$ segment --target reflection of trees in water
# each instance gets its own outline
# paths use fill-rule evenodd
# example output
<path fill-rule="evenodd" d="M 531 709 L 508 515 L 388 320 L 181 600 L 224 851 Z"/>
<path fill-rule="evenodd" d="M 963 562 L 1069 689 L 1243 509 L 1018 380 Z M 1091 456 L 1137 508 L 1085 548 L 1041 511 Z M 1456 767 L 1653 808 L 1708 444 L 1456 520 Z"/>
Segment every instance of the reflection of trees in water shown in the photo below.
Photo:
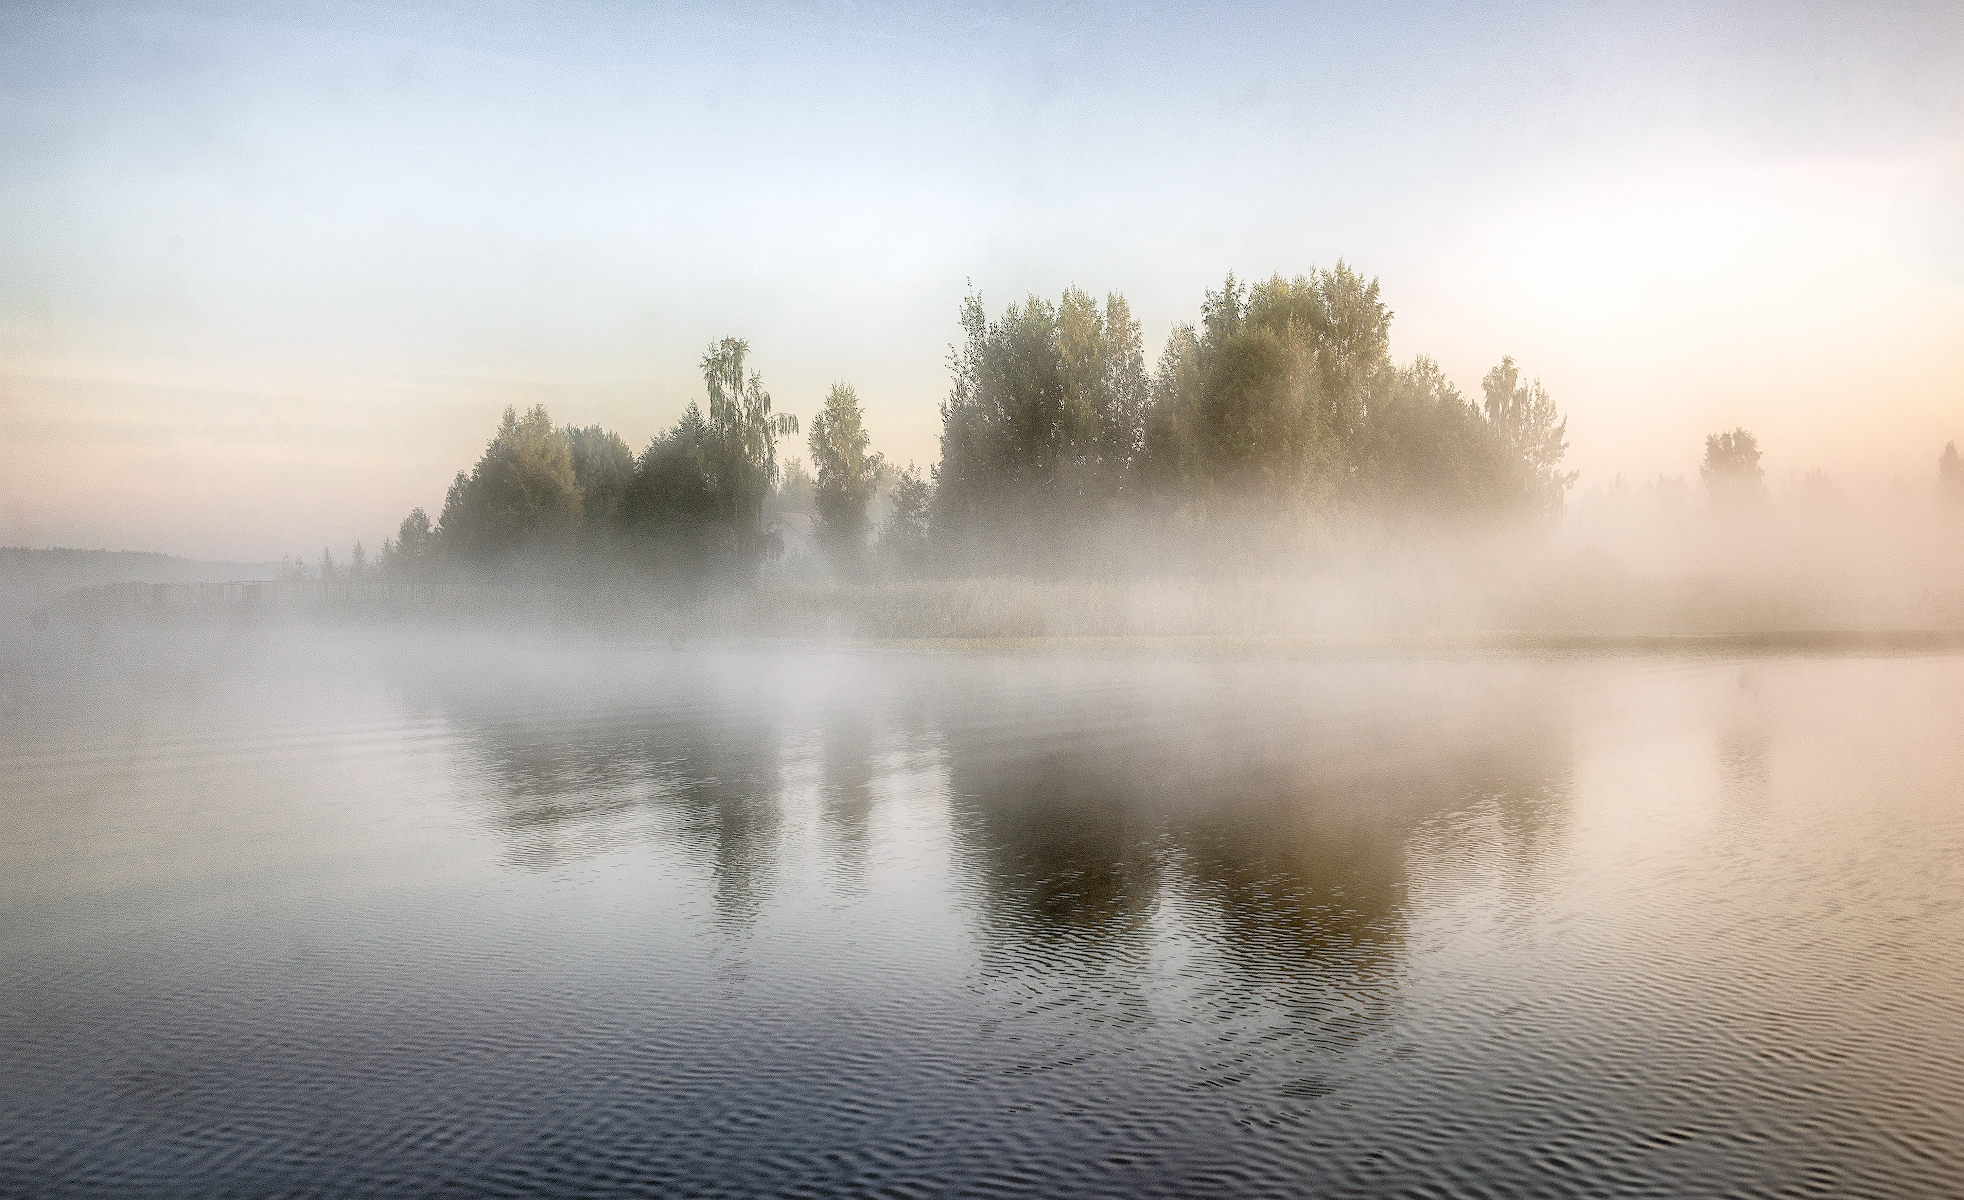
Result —
<path fill-rule="evenodd" d="M 1260 974 L 1271 968 L 1310 968 L 1339 959 L 1348 971 L 1384 958 L 1401 937 L 1397 915 L 1403 900 L 1402 830 L 1397 821 L 1350 806 L 1378 799 L 1369 793 L 1329 793 L 1329 781 L 1306 777 L 1250 780 L 1245 791 L 1184 817 L 1177 834 L 1188 882 L 1218 928 L 1218 948 L 1223 956 Z"/>
<path fill-rule="evenodd" d="M 995 920 L 1027 938 L 1120 937 L 1136 928 L 1155 901 L 1160 866 L 1156 822 L 1149 811 L 1127 801 L 1133 797 L 1117 777 L 1115 765 L 1092 748 L 1051 745 L 1028 754 L 977 753 L 951 728 L 951 779 L 957 830 L 984 885 L 983 900 Z"/>
<path fill-rule="evenodd" d="M 777 737 L 774 725 L 757 714 L 724 713 L 708 719 L 701 713 L 693 713 L 643 735 L 656 791 L 679 820 L 674 836 L 681 845 L 709 854 L 713 867 L 718 918 L 726 923 L 746 925 L 754 920 L 774 869 L 781 824 Z"/>
<path fill-rule="evenodd" d="M 1338 667 L 1195 668 L 1167 677 L 1119 664 L 1007 678 L 986 663 L 940 661 L 897 666 L 880 686 L 834 689 L 806 713 L 816 726 L 818 813 L 827 868 L 863 886 L 885 746 L 901 756 L 935 746 L 947 768 L 951 828 L 960 867 L 972 883 L 986 969 L 1014 972 L 1049 964 L 1101 975 L 1110 988 L 1148 968 L 1153 917 L 1162 911 L 1232 972 L 1262 985 L 1380 971 L 1400 952 L 1410 834 L 1433 817 L 1486 797 L 1508 841 L 1533 858 L 1558 836 L 1569 750 L 1555 703 L 1532 687 L 1441 690 L 1421 668 L 1361 688 Z M 784 704 L 760 687 L 743 694 L 700 682 L 605 703 L 506 693 L 493 700 L 450 696 L 446 706 L 495 780 L 489 813 L 518 863 L 540 869 L 650 837 L 666 838 L 709 864 L 722 920 L 747 924 L 770 888 L 782 833 Z"/>
<path fill-rule="evenodd" d="M 1759 671 L 1750 666 L 1742 669 L 1732 690 L 1731 704 L 1718 721 L 1716 754 L 1721 800 L 1734 817 L 1746 821 L 1756 820 L 1766 807 L 1771 793 L 1771 767 L 1773 736 L 1773 719 Z"/>
<path fill-rule="evenodd" d="M 1167 904 L 1170 929 L 1224 970 L 1202 970 L 1218 993 L 1199 1002 L 1225 1024 L 1265 1019 L 1287 1027 L 1278 1035 L 1347 1044 L 1380 1021 L 1391 992 L 1381 982 L 1403 947 L 1407 839 L 1428 819 L 1485 796 L 1500 804 L 1516 838 L 1547 839 L 1571 760 L 1565 728 L 1548 696 L 1517 686 L 1492 708 L 1458 695 L 1402 691 L 1318 694 L 1318 676 L 1278 670 L 1241 679 L 1240 691 L 1160 689 L 1148 681 L 1088 698 L 1027 688 L 978 693 L 943 710 L 957 844 L 977 889 L 986 967 L 995 974 L 1048 977 L 1028 1004 L 1034 1011 L 1091 988 L 1102 995 L 1088 1007 L 1145 1012 L 1153 948 L 1139 932 Z"/>
<path fill-rule="evenodd" d="M 1565 786 L 1572 760 L 1565 726 L 1544 697 L 1513 690 L 1502 708 L 1465 707 L 1458 697 L 1369 698 L 1350 712 L 1312 711 L 1265 750 L 1261 768 L 1227 784 L 1215 801 L 1194 810 L 1183 833 L 1196 879 L 1215 897 L 1225 932 L 1223 953 L 1272 967 L 1277 959 L 1308 964 L 1332 961 L 1358 973 L 1387 965 L 1404 939 L 1411 838 L 1422 825 L 1474 803 L 1492 806 L 1511 845 L 1554 842 L 1565 813 Z"/>
<path fill-rule="evenodd" d="M 1422 889 L 1421 904 L 1441 904 L 1478 891 L 1491 896 L 1498 906 L 1489 911 L 1509 922 L 1523 922 L 1535 911 L 1567 844 L 1572 793 L 1572 751 L 1565 709 L 1550 703 L 1537 707 L 1531 701 L 1499 713 L 1488 714 L 1459 734 L 1448 762 L 1420 774 L 1420 785 L 1434 791 L 1401 834 L 1408 889 Z"/>
<path fill-rule="evenodd" d="M 883 748 L 897 732 L 919 744 L 929 740 L 918 687 L 902 703 L 879 679 L 849 687 L 826 676 L 833 693 L 814 688 L 810 670 L 781 679 L 767 663 L 694 660 L 633 675 L 605 674 L 591 687 L 560 674 L 447 688 L 432 694 L 492 783 L 485 796 L 488 821 L 506 839 L 509 861 L 529 869 L 548 869 L 638 842 L 661 841 L 706 864 L 715 883 L 715 912 L 724 923 L 749 924 L 772 887 L 784 831 L 783 802 L 790 756 L 802 755 L 807 743 L 787 741 L 787 731 L 809 719 L 816 727 L 818 811 L 828 866 L 848 884 L 863 884 Z"/>
<path fill-rule="evenodd" d="M 616 731 L 597 731 L 589 725 L 568 726 L 557 713 L 532 720 L 508 712 L 463 714 L 453 710 L 450 715 L 474 751 L 474 763 L 487 769 L 496 785 L 486 798 L 491 825 L 507 837 L 512 859 L 523 866 L 542 868 L 595 853 L 619 837 L 619 826 L 638 815 L 646 802 L 643 763 Z"/>
<path fill-rule="evenodd" d="M 742 924 L 754 918 L 772 873 L 781 823 L 778 730 L 764 706 L 737 702 L 669 706 L 558 704 L 527 708 L 525 696 L 497 705 L 454 697 L 446 707 L 496 784 L 487 798 L 490 823 L 507 837 L 513 862 L 541 870 L 654 837 L 669 839 L 708 862 L 714 878 L 719 919 Z"/>
<path fill-rule="evenodd" d="M 822 763 L 820 813 L 832 851 L 833 864 L 838 875 L 856 886 L 863 886 L 873 807 L 876 752 L 872 717 L 856 705 L 830 705 L 823 718 L 821 734 Z"/>
<path fill-rule="evenodd" d="M 1036 938 L 1054 931 L 1123 931 L 1152 909 L 1171 861 L 1199 892 L 1214 897 L 1218 916 L 1269 939 L 1282 934 L 1310 958 L 1324 945 L 1355 946 L 1395 938 L 1393 917 L 1403 900 L 1403 842 L 1418 823 L 1481 796 L 1501 800 L 1512 835 L 1527 843 L 1547 836 L 1560 811 L 1547 802 L 1569 769 L 1567 735 L 1551 706 L 1523 709 L 1520 694 L 1504 712 L 1486 713 L 1412 696 L 1323 699 L 1280 685 L 1280 691 L 1227 698 L 1114 693 L 1093 706 L 1026 693 L 1013 697 L 973 696 L 943 717 L 958 829 L 990 911 Z"/>
<path fill-rule="evenodd" d="M 1109 747 L 1074 739 L 1085 732 L 1066 721 L 1017 731 L 992 724 L 987 714 L 957 710 L 941 730 L 947 750 L 952 833 L 957 857 L 975 882 L 985 986 L 1003 988 L 992 1008 L 1003 1015 L 1065 1015 L 1084 1026 L 1122 1029 L 1150 1020 L 1142 970 L 1151 948 L 1148 921 L 1159 896 L 1164 857 L 1153 812 L 1130 802 Z M 1032 1063 L 1069 1063 L 1088 1053 L 1082 1045 L 1027 1046 L 1017 1057 Z"/>

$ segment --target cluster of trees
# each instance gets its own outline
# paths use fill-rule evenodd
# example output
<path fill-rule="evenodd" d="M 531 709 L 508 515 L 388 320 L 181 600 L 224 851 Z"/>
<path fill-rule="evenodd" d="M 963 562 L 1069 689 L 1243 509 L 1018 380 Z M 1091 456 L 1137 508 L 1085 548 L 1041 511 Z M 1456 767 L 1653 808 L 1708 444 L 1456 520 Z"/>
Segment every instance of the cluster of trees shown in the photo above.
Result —
<path fill-rule="evenodd" d="M 1432 526 L 1559 516 L 1575 474 L 1561 470 L 1566 424 L 1540 381 L 1525 383 L 1509 358 L 1483 380 L 1484 406 L 1464 398 L 1430 358 L 1394 365 L 1387 346 L 1391 316 L 1375 280 L 1367 282 L 1341 262 L 1332 270 L 1245 286 L 1232 276 L 1205 297 L 1200 324 L 1176 326 L 1154 370 L 1147 371 L 1139 326 L 1120 294 L 1099 302 L 1074 287 L 1055 306 L 1035 296 L 990 321 L 979 298 L 970 296 L 961 313 L 966 342 L 952 356 L 955 384 L 942 409 L 944 425 L 932 507 L 933 538 L 944 550 L 969 553 L 1010 546 L 1021 557 L 1035 545 L 1083 557 L 1082 533 L 1109 529 L 1113 518 L 1158 532 L 1252 533 L 1264 541 L 1278 528 L 1327 529 L 1339 522 Z"/>
<path fill-rule="evenodd" d="M 1125 297 L 1068 289 L 1056 304 L 1034 296 L 990 319 L 978 295 L 961 306 L 962 343 L 950 354 L 954 384 L 942 407 L 941 459 L 930 474 L 892 468 L 871 446 L 856 391 L 836 384 L 807 431 L 810 468 L 779 469 L 777 441 L 798 431 L 796 418 L 776 412 L 740 338 L 713 344 L 701 362 L 707 397 L 637 455 L 618 435 L 597 427 L 556 427 L 543 407 L 507 412 L 479 462 L 456 477 L 435 522 L 420 508 L 407 517 L 377 560 L 382 572 L 411 576 L 437 563 L 469 569 L 658 567 L 688 579 L 751 570 L 772 552 L 768 511 L 812 511 L 823 552 L 839 569 L 1098 568 L 1113 531 L 1210 543 L 1292 537 L 1358 520 L 1381 527 L 1557 518 L 1576 475 L 1563 471 L 1565 422 L 1546 390 L 1505 358 L 1482 382 L 1482 403 L 1465 398 L 1428 358 L 1394 365 L 1387 346 L 1391 319 L 1377 287 L 1340 262 L 1333 270 L 1245 285 L 1232 277 L 1206 296 L 1199 324 L 1177 326 L 1152 369 Z M 889 513 L 875 530 L 875 496 Z"/>
<path fill-rule="evenodd" d="M 1760 465 L 1762 455 L 1756 436 L 1742 427 L 1708 435 L 1699 477 L 1708 499 L 1716 508 L 1734 510 L 1749 508 L 1767 499 L 1765 474 Z M 1954 442 L 1948 442 L 1939 456 L 1935 493 L 1941 503 L 1964 507 L 1964 460 Z M 1835 488 L 1825 473 L 1815 468 L 1799 481 L 1800 496 L 1810 502 L 1827 502 L 1836 498 Z"/>
<path fill-rule="evenodd" d="M 542 404 L 522 413 L 507 407 L 501 425 L 472 471 L 457 473 L 435 523 L 421 507 L 411 512 L 379 555 L 380 570 L 399 577 L 414 577 L 439 567 L 498 572 L 657 565 L 691 577 L 740 567 L 761 557 L 767 546 L 761 515 L 781 480 L 775 447 L 779 438 L 798 431 L 795 416 L 777 413 L 757 371 L 748 368 L 748 342 L 730 337 L 711 346 L 701 362 L 708 409 L 691 400 L 679 421 L 636 455 L 616 433 L 598 427 L 556 427 Z"/>

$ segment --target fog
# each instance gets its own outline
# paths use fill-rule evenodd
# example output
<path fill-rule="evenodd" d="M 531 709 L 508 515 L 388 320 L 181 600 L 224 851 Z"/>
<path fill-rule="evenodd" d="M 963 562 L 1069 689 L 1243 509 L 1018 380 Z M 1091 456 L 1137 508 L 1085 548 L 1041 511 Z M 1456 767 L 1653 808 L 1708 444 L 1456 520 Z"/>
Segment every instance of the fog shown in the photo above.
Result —
<path fill-rule="evenodd" d="M 1324 1196 L 1950 1195 L 1964 1168 L 1964 460 L 1955 345 L 1964 317 L 1964 7 L 1432 8 L 514 4 L 466 9 L 109 2 L 0 10 L 0 542 L 0 843 L 0 1197 L 189 1195 Z"/>
<path fill-rule="evenodd" d="M 1230 275 L 1150 363 L 1123 296 L 966 302 L 934 463 L 888 462 L 844 380 L 805 421 L 778 409 L 742 338 L 704 349 L 699 400 L 645 445 L 538 406 L 508 409 L 479 454 L 383 539 L 257 564 L 48 547 L 0 550 L 0 985 L 0 1154 L 34 1193 L 153 1194 L 206 1190 L 577 1191 L 1166 1195 L 1815 1190 L 1870 1196 L 1940 1192 L 1964 1165 L 1957 1127 L 1964 927 L 1948 897 L 1964 855 L 1958 710 L 1964 680 L 1964 464 L 1948 445 L 1881 490 L 1813 474 L 1769 481 L 1753 431 L 1717 427 L 1678 474 L 1579 489 L 1560 397 L 1507 357 L 1465 395 L 1429 359 L 1392 360 L 1378 283 L 1343 265 L 1244 285 Z"/>
<path fill-rule="evenodd" d="M 1162 651 L 700 647 L 568 630 L 362 622 L 53 626 L 0 658 L 0 794 L 12 831 L 0 851 L 0 1149 L 31 1193 L 270 1192 L 297 1180 L 373 1190 L 866 1192 L 891 1184 L 980 1196 L 1026 1186 L 1100 1196 L 1475 1191 L 1732 1190 L 1791 1184 L 1856 1195 L 1941 1193 L 1964 1156 L 1955 1121 L 1964 932 L 1949 897 L 1963 851 L 1956 655 L 1801 652 L 1246 654 Z"/>
<path fill-rule="evenodd" d="M 845 640 L 1190 639 L 1341 645 L 1690 636 L 1954 636 L 1964 625 L 1964 466 L 1953 441 L 1884 487 L 1839 482 L 1826 470 L 1768 481 L 1760 439 L 1744 427 L 1713 431 L 1682 473 L 1579 487 L 1562 400 L 1512 358 L 1502 358 L 1469 396 L 1423 355 L 1401 364 L 1389 352 L 1393 314 L 1378 282 L 1340 262 L 1332 268 L 1248 282 L 1229 274 L 1151 359 L 1125 297 L 1076 289 L 995 306 L 973 292 L 962 304 L 937 461 L 900 465 L 874 443 L 857 389 L 841 380 L 803 423 L 775 402 L 746 339 L 719 338 L 700 357 L 701 390 L 673 426 L 636 448 L 613 430 L 556 419 L 545 405 L 508 409 L 474 464 L 459 463 L 440 504 L 415 507 L 381 543 L 291 554 L 279 564 L 200 563 L 157 556 L 19 548 L 4 550 L 4 602 L 16 629 L 153 621 L 522 624 L 631 636 Z"/>
<path fill-rule="evenodd" d="M 67 575 L 43 572 L 11 592 L 7 640 L 24 641 L 45 630 L 204 625 L 240 629 L 307 624 L 481 628 L 539 627 L 618 637 L 827 642 L 961 642 L 1108 639 L 1175 644 L 1192 638 L 1253 646 L 1524 645 L 1702 635 L 1816 635 L 1820 638 L 1896 633 L 1952 637 L 1964 622 L 1964 561 L 1957 518 L 1927 506 L 1881 504 L 1829 513 L 1768 511 L 1744 522 L 1631 506 L 1577 519 L 1559 538 L 1488 538 L 1470 545 L 1353 543 L 1249 571 L 1112 573 L 1092 578 L 1005 576 L 840 580 L 805 563 L 764 570 L 745 584 L 668 586 L 661 578 L 563 582 L 442 576 L 420 584 L 294 582 L 239 586 L 226 565 L 188 564 L 171 581 L 65 586 Z M 1141 543 L 1139 558 L 1193 551 Z M 1590 537 L 1598 518 L 1613 530 Z"/>

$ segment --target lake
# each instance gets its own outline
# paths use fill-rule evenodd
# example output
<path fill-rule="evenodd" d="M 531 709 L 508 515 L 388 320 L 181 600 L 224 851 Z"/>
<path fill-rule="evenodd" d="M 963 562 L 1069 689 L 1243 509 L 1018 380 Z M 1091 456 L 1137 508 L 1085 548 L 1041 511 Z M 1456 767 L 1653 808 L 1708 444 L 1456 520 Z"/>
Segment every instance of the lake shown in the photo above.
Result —
<path fill-rule="evenodd" d="M 129 631 L 20 636 L 0 711 L 0 1195 L 275 1195 L 1956 1195 L 1964 1165 L 1964 656 L 1299 655 L 696 649 L 524 634 Z"/>

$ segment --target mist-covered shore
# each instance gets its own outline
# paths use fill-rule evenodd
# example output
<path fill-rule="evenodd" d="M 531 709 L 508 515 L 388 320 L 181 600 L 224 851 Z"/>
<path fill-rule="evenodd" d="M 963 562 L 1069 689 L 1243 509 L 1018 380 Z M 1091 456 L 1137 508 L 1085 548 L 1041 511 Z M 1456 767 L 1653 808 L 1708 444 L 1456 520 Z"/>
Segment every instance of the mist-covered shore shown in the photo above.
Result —
<path fill-rule="evenodd" d="M 119 583 L 73 588 L 9 616 L 16 638 L 125 627 L 272 628 L 326 626 L 561 630 L 614 637 L 785 642 L 1094 642 L 1268 648 L 1645 645 L 1645 640 L 1730 638 L 1736 645 L 1830 643 L 1859 635 L 1964 634 L 1964 572 L 1955 555 L 1891 563 L 1899 576 L 1804 574 L 1807 563 L 1740 562 L 1725 570 L 1646 574 L 1604 554 L 1551 552 L 1527 558 L 1476 564 L 1406 559 L 1314 574 L 1064 580 L 1022 577 L 846 581 L 778 576 L 725 592 L 680 597 L 625 588 L 499 584 L 464 579 L 403 586 L 384 583 Z"/>
<path fill-rule="evenodd" d="M 496 572 L 432 563 L 413 573 L 271 564 L 205 563 L 159 556 L 1 550 L 0 623 L 17 635 L 118 625 L 451 625 L 577 629 L 624 637 L 811 639 L 827 641 L 1094 639 L 1210 639 L 1246 645 L 1502 644 L 1587 638 L 1964 630 L 1964 507 L 1908 492 L 1871 501 L 1778 494 L 1744 512 L 1646 489 L 1589 495 L 1557 525 L 1444 540 L 1362 533 L 1273 546 L 1273 553 L 1205 567 L 1206 546 L 1137 543 L 1124 570 L 973 574 L 836 570 L 820 553 L 779 552 L 739 578 L 676 578 L 549 557 L 504 559 Z"/>
<path fill-rule="evenodd" d="M 1176 326 L 1152 369 L 1125 297 L 1070 288 L 1055 302 L 1035 295 L 991 313 L 977 294 L 963 301 L 936 464 L 901 467 L 874 450 L 856 390 L 840 381 L 804 426 L 771 397 L 742 338 L 714 342 L 699 362 L 705 398 L 638 453 L 610 429 L 557 422 L 543 405 L 506 409 L 477 463 L 456 473 L 435 516 L 416 506 L 373 554 L 361 543 L 270 563 L 202 563 L 153 555 L 17 548 L 0 551 L 0 621 L 37 630 L 138 623 L 392 622 L 558 626 L 629 636 L 846 640 L 1207 639 L 1242 645 L 1521 644 L 1527 641 L 1964 630 L 1964 464 L 1953 442 L 1934 455 L 1935 478 L 1868 492 L 1846 491 L 1825 471 L 1769 482 L 1755 434 L 1733 427 L 1687 448 L 1685 473 L 1575 488 L 1564 415 L 1542 383 L 1504 356 L 1468 398 L 1425 356 L 1397 364 L 1389 352 L 1391 312 L 1374 279 L 1337 267 L 1247 284 L 1231 276 L 1203 298 L 1198 322 Z M 779 444 L 803 434 L 805 457 Z"/>

